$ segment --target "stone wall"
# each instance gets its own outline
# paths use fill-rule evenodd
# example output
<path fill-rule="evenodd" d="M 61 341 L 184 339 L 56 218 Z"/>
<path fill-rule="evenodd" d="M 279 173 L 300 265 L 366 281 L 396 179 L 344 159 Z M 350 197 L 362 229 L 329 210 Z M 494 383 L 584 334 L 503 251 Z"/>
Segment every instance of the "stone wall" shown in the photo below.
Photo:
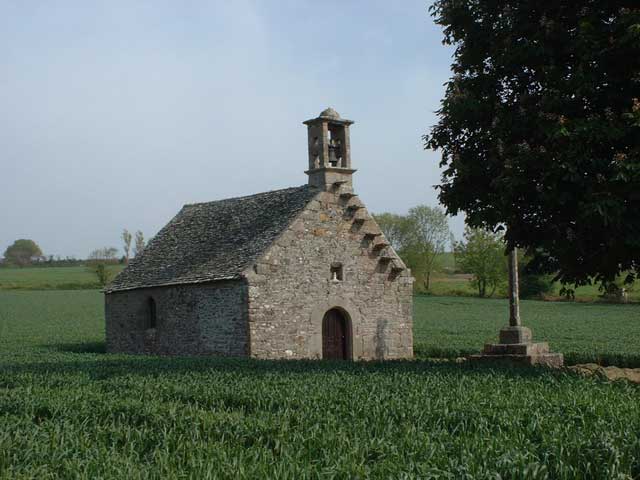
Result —
<path fill-rule="evenodd" d="M 105 296 L 105 306 L 107 351 L 112 352 L 179 355 L 218 355 L 241 356 L 248 353 L 247 304 L 247 287 L 245 282 L 220 282 L 187 286 L 157 287 L 110 293 Z M 149 328 L 149 298 L 153 298 L 156 305 L 156 328 Z"/>
<path fill-rule="evenodd" d="M 333 307 L 339 307 L 350 316 L 352 344 L 350 350 L 353 359 L 383 359 L 410 358 L 413 354 L 412 327 L 412 276 L 386 242 L 379 229 L 358 198 L 343 187 L 332 192 L 321 192 L 257 262 L 244 273 L 248 280 L 250 348 L 251 356 L 261 358 L 322 358 L 322 319 L 326 311 Z M 342 264 L 343 281 L 332 280 L 331 266 Z"/>

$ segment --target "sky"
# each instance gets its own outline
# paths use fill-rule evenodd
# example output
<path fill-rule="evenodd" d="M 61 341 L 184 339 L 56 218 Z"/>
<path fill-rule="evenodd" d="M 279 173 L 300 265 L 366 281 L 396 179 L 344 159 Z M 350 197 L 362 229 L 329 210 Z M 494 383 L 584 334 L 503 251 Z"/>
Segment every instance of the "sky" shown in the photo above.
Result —
<path fill-rule="evenodd" d="M 440 180 L 439 153 L 424 150 L 421 137 L 433 123 L 450 71 L 452 49 L 441 44 L 442 32 L 429 15 L 427 1 L 345 0 L 236 0 L 232 1 L 92 0 L 42 1 L 0 0 L 0 254 L 17 238 L 32 238 L 47 255 L 85 257 L 94 249 L 106 246 L 121 247 L 120 232 L 141 230 L 149 239 L 187 203 L 203 202 L 306 184 L 306 127 L 300 123 L 330 106 L 356 123 L 350 128 L 355 189 L 370 211 L 404 213 L 417 204 L 438 205 L 435 186 Z M 462 236 L 463 218 L 450 219 L 455 237 Z"/>

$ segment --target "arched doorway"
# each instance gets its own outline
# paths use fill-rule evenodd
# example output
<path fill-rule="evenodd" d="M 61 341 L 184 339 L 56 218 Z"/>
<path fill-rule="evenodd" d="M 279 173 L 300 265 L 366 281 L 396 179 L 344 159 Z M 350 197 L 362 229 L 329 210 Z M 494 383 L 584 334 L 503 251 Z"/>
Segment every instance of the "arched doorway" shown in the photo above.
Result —
<path fill-rule="evenodd" d="M 322 323 L 322 345 L 323 359 L 336 359 L 345 360 L 350 357 L 350 327 L 347 315 L 340 309 L 336 308 L 332 308 L 325 313 Z"/>

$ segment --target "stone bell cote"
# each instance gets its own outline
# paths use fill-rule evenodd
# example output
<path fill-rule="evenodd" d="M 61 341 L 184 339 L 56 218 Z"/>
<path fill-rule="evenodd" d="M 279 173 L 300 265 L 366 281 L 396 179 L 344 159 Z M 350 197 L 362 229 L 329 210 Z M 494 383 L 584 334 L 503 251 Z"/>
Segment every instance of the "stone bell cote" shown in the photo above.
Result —
<path fill-rule="evenodd" d="M 308 128 L 308 138 L 309 168 L 305 173 L 309 175 L 309 184 L 318 187 L 326 189 L 334 185 L 345 184 L 352 187 L 352 174 L 356 171 L 351 166 L 349 127 L 354 121 L 341 118 L 337 112 L 331 108 L 327 108 L 316 118 L 303 122 Z"/>

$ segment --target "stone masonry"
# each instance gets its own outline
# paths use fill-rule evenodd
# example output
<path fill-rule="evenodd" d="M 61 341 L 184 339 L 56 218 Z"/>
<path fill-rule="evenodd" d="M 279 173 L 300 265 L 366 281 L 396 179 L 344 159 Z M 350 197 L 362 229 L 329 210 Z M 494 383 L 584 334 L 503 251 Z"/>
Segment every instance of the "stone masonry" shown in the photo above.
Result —
<path fill-rule="evenodd" d="M 336 192 L 320 192 L 317 196 L 256 264 L 246 271 L 249 287 L 249 330 L 252 356 L 262 358 L 322 358 L 322 317 L 328 309 L 337 306 L 344 310 L 350 318 L 353 339 L 351 354 L 353 359 L 384 359 L 409 358 L 413 355 L 412 332 L 412 276 L 386 243 L 379 229 L 357 197 L 336 188 Z M 341 265 L 343 269 L 343 281 L 332 280 L 330 272 L 332 265 Z"/>
<path fill-rule="evenodd" d="M 105 297 L 107 351 L 138 354 L 245 356 L 248 352 L 247 311 L 246 307 L 247 287 L 243 281 L 150 288 L 111 293 Z M 151 298 L 156 302 L 158 319 L 156 328 L 148 328 L 148 303 Z"/>
<path fill-rule="evenodd" d="M 413 354 L 412 325 L 412 275 L 388 243 L 377 224 L 353 190 L 349 128 L 353 122 L 342 118 L 332 109 L 326 109 L 316 118 L 304 122 L 308 128 L 309 185 L 219 201 L 187 205 L 151 240 L 142 254 L 136 257 L 105 291 L 107 351 L 139 354 L 248 356 L 266 359 L 316 359 L 327 358 L 361 360 L 410 358 Z"/>

